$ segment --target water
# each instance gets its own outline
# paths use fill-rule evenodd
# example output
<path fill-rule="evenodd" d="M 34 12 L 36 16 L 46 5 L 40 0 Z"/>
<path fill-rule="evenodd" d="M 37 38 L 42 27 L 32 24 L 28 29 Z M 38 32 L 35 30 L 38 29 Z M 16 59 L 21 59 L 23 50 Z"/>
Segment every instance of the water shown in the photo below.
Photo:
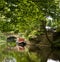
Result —
<path fill-rule="evenodd" d="M 8 57 L 4 58 L 5 59 L 1 62 L 16 62 L 16 59 L 13 57 L 9 57 L 7 58 Z"/>
<path fill-rule="evenodd" d="M 59 60 L 48 59 L 47 62 L 59 62 Z"/>
<path fill-rule="evenodd" d="M 42 48 L 39 49 L 41 49 L 39 54 L 37 55 L 40 55 L 41 59 L 41 61 L 39 62 L 60 62 L 60 50 L 58 49 L 54 49 L 56 48 L 52 49 L 47 47 L 45 48 L 46 47 Z"/>
<path fill-rule="evenodd" d="M 35 50 L 34 51 L 30 50 L 32 51 L 29 51 L 29 55 L 27 51 L 26 53 L 24 52 L 19 52 L 15 51 L 17 52 L 13 51 L 8 50 L 10 51 L 8 51 L 4 49 L 5 50 L 1 49 L 0 52 L 0 61 L 3 62 L 60 62 L 60 49 L 53 48 L 53 49 L 49 47 L 41 47 L 39 48 L 35 46 L 34 45 L 35 49 L 33 48 L 31 48 Z M 2 58 L 2 56 L 3 56 L 3 57 Z M 1 61 L 1 59 L 2 59 L 2 60 Z"/>

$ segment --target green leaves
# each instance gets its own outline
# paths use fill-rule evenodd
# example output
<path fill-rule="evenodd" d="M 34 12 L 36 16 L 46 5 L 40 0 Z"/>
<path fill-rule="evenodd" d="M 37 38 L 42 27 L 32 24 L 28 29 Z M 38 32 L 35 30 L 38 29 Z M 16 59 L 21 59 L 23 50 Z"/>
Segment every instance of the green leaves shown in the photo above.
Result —
<path fill-rule="evenodd" d="M 54 20 L 58 19 L 59 21 L 59 16 L 60 10 L 59 12 L 58 4 L 53 0 L 42 0 L 38 2 L 37 2 L 33 0 L 34 1 L 29 0 L 31 1 L 25 0 L 1 0 L 0 8 L 1 10 L 0 9 L 0 14 L 4 16 L 5 18 L 3 19 L 7 20 L 4 22 L 8 21 L 9 18 L 10 20 L 9 24 L 8 22 L 6 26 L 6 23 L 4 23 L 0 25 L 1 27 L 2 28 L 1 31 L 3 30 L 4 31 L 9 31 L 13 30 L 14 31 L 15 30 L 16 32 L 16 29 L 22 32 L 25 32 L 27 29 L 28 33 L 30 30 L 30 32 L 34 30 L 39 30 L 40 29 L 41 21 L 42 20 L 46 21 L 44 20 L 46 20 L 46 16 L 50 16 L 54 19 L 52 20 L 56 19 Z M 7 29 L 7 25 L 9 25 L 8 27 Z M 5 26 L 4 29 L 2 27 Z M 8 29 L 9 28 L 11 29 Z"/>

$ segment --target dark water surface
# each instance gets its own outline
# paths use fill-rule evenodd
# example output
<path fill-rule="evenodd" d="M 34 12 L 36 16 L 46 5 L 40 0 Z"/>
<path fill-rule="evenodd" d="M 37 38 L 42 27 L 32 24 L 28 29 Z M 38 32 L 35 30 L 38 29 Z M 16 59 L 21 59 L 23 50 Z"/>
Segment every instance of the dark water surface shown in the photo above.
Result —
<path fill-rule="evenodd" d="M 39 62 L 60 62 L 60 50 L 55 48 L 51 49 L 53 48 L 46 47 L 42 47 L 39 54 L 41 58 L 41 61 Z"/>

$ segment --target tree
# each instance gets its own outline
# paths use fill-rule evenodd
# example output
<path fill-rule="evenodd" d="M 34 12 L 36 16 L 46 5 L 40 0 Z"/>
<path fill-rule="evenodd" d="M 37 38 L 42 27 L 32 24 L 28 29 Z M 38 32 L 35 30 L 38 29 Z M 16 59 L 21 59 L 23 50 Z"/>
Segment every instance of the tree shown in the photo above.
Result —
<path fill-rule="evenodd" d="M 26 0 L 1 0 L 0 9 L 0 14 L 4 16 L 6 21 L 4 22 L 9 23 L 7 25 L 9 24 L 9 27 L 14 28 L 9 30 L 6 28 L 7 26 L 5 26 L 6 30 L 4 28 L 4 31 L 13 31 L 11 30 L 15 31 L 18 30 L 16 31 L 22 32 L 26 32 L 26 34 L 28 34 L 33 31 L 36 30 L 36 31 L 40 30 L 44 31 L 44 28 L 41 28 L 41 25 L 45 25 L 41 23 L 42 19 L 46 25 L 47 20 L 46 22 L 46 18 L 49 16 L 51 16 L 53 20 L 53 26 L 55 26 L 55 24 L 59 26 L 59 24 L 60 22 L 56 20 L 59 20 L 59 16 L 55 15 L 58 14 L 59 14 L 59 8 L 57 3 L 59 3 L 57 1 L 53 0 L 39 0 L 41 1 L 37 0 L 28 0 L 30 1 Z"/>
<path fill-rule="evenodd" d="M 3 4 L 2 7 L 4 9 L 0 10 L 2 15 L 4 15 L 6 19 L 6 22 L 8 22 L 8 23 L 13 25 L 16 27 L 14 29 L 20 30 L 19 31 L 22 31 L 25 32 L 27 30 L 27 31 L 31 31 L 35 29 L 37 29 L 38 26 L 40 25 L 38 24 L 39 22 L 38 22 L 38 13 L 39 13 L 39 11 L 37 7 L 37 5 L 35 5 L 35 3 L 31 1 L 28 1 L 26 0 L 26 1 L 24 0 L 15 1 L 15 0 L 12 1 L 13 0 L 9 1 L 9 0 L 3 0 L 4 4 L 2 3 Z M 10 19 L 10 22 L 8 22 L 8 19 Z M 34 28 L 34 27 L 36 27 Z M 4 6 L 4 7 L 3 6 Z M 38 24 L 38 25 L 37 25 Z M 6 28 L 7 29 L 7 28 Z M 4 30 L 5 30 L 5 29 Z M 8 30 L 7 31 L 8 31 Z"/>

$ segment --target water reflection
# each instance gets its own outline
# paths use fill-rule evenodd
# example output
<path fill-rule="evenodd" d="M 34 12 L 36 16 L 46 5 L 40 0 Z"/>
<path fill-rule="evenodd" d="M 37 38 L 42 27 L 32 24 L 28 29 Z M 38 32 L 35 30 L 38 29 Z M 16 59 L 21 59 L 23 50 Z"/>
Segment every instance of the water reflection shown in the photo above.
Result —
<path fill-rule="evenodd" d="M 41 49 L 39 54 L 41 58 L 41 62 L 60 62 L 60 50 L 59 49 L 55 49 L 47 48 L 48 47 L 44 48 L 46 47 L 42 48 Z"/>
<path fill-rule="evenodd" d="M 59 62 L 59 60 L 48 59 L 47 62 Z"/>
<path fill-rule="evenodd" d="M 40 60 L 39 62 L 60 62 L 60 50 L 56 48 L 44 47 L 40 47 L 40 49 L 37 45 L 37 48 L 35 48 L 36 46 L 33 47 L 32 45 L 31 51 L 36 52 L 38 57 Z"/>
<path fill-rule="evenodd" d="M 16 59 L 13 57 L 7 57 L 1 62 L 16 62 Z"/>
<path fill-rule="evenodd" d="M 35 46 L 31 48 L 34 49 L 29 52 L 30 54 L 28 55 L 27 51 L 26 53 L 24 52 L 25 53 L 21 52 L 13 51 L 10 50 L 8 51 L 4 49 L 4 51 L 3 49 L 1 53 L 0 51 L 0 61 L 1 61 L 3 62 L 60 62 L 60 50 L 58 49 L 53 48 L 55 49 L 53 49 L 49 47 L 43 47 Z M 31 53 L 32 51 L 34 54 Z M 3 61 L 1 59 L 2 58 L 3 60 Z M 3 58 L 1 57 L 4 56 L 3 57 Z M 33 50 L 34 50 L 35 51 L 33 51 Z M 35 54 L 35 53 L 36 53 L 37 54 Z M 2 54 L 3 55 L 1 55 L 1 54 Z M 36 56 L 37 56 L 37 57 L 36 58 Z M 5 59 L 5 57 L 6 57 L 6 58 Z"/>

